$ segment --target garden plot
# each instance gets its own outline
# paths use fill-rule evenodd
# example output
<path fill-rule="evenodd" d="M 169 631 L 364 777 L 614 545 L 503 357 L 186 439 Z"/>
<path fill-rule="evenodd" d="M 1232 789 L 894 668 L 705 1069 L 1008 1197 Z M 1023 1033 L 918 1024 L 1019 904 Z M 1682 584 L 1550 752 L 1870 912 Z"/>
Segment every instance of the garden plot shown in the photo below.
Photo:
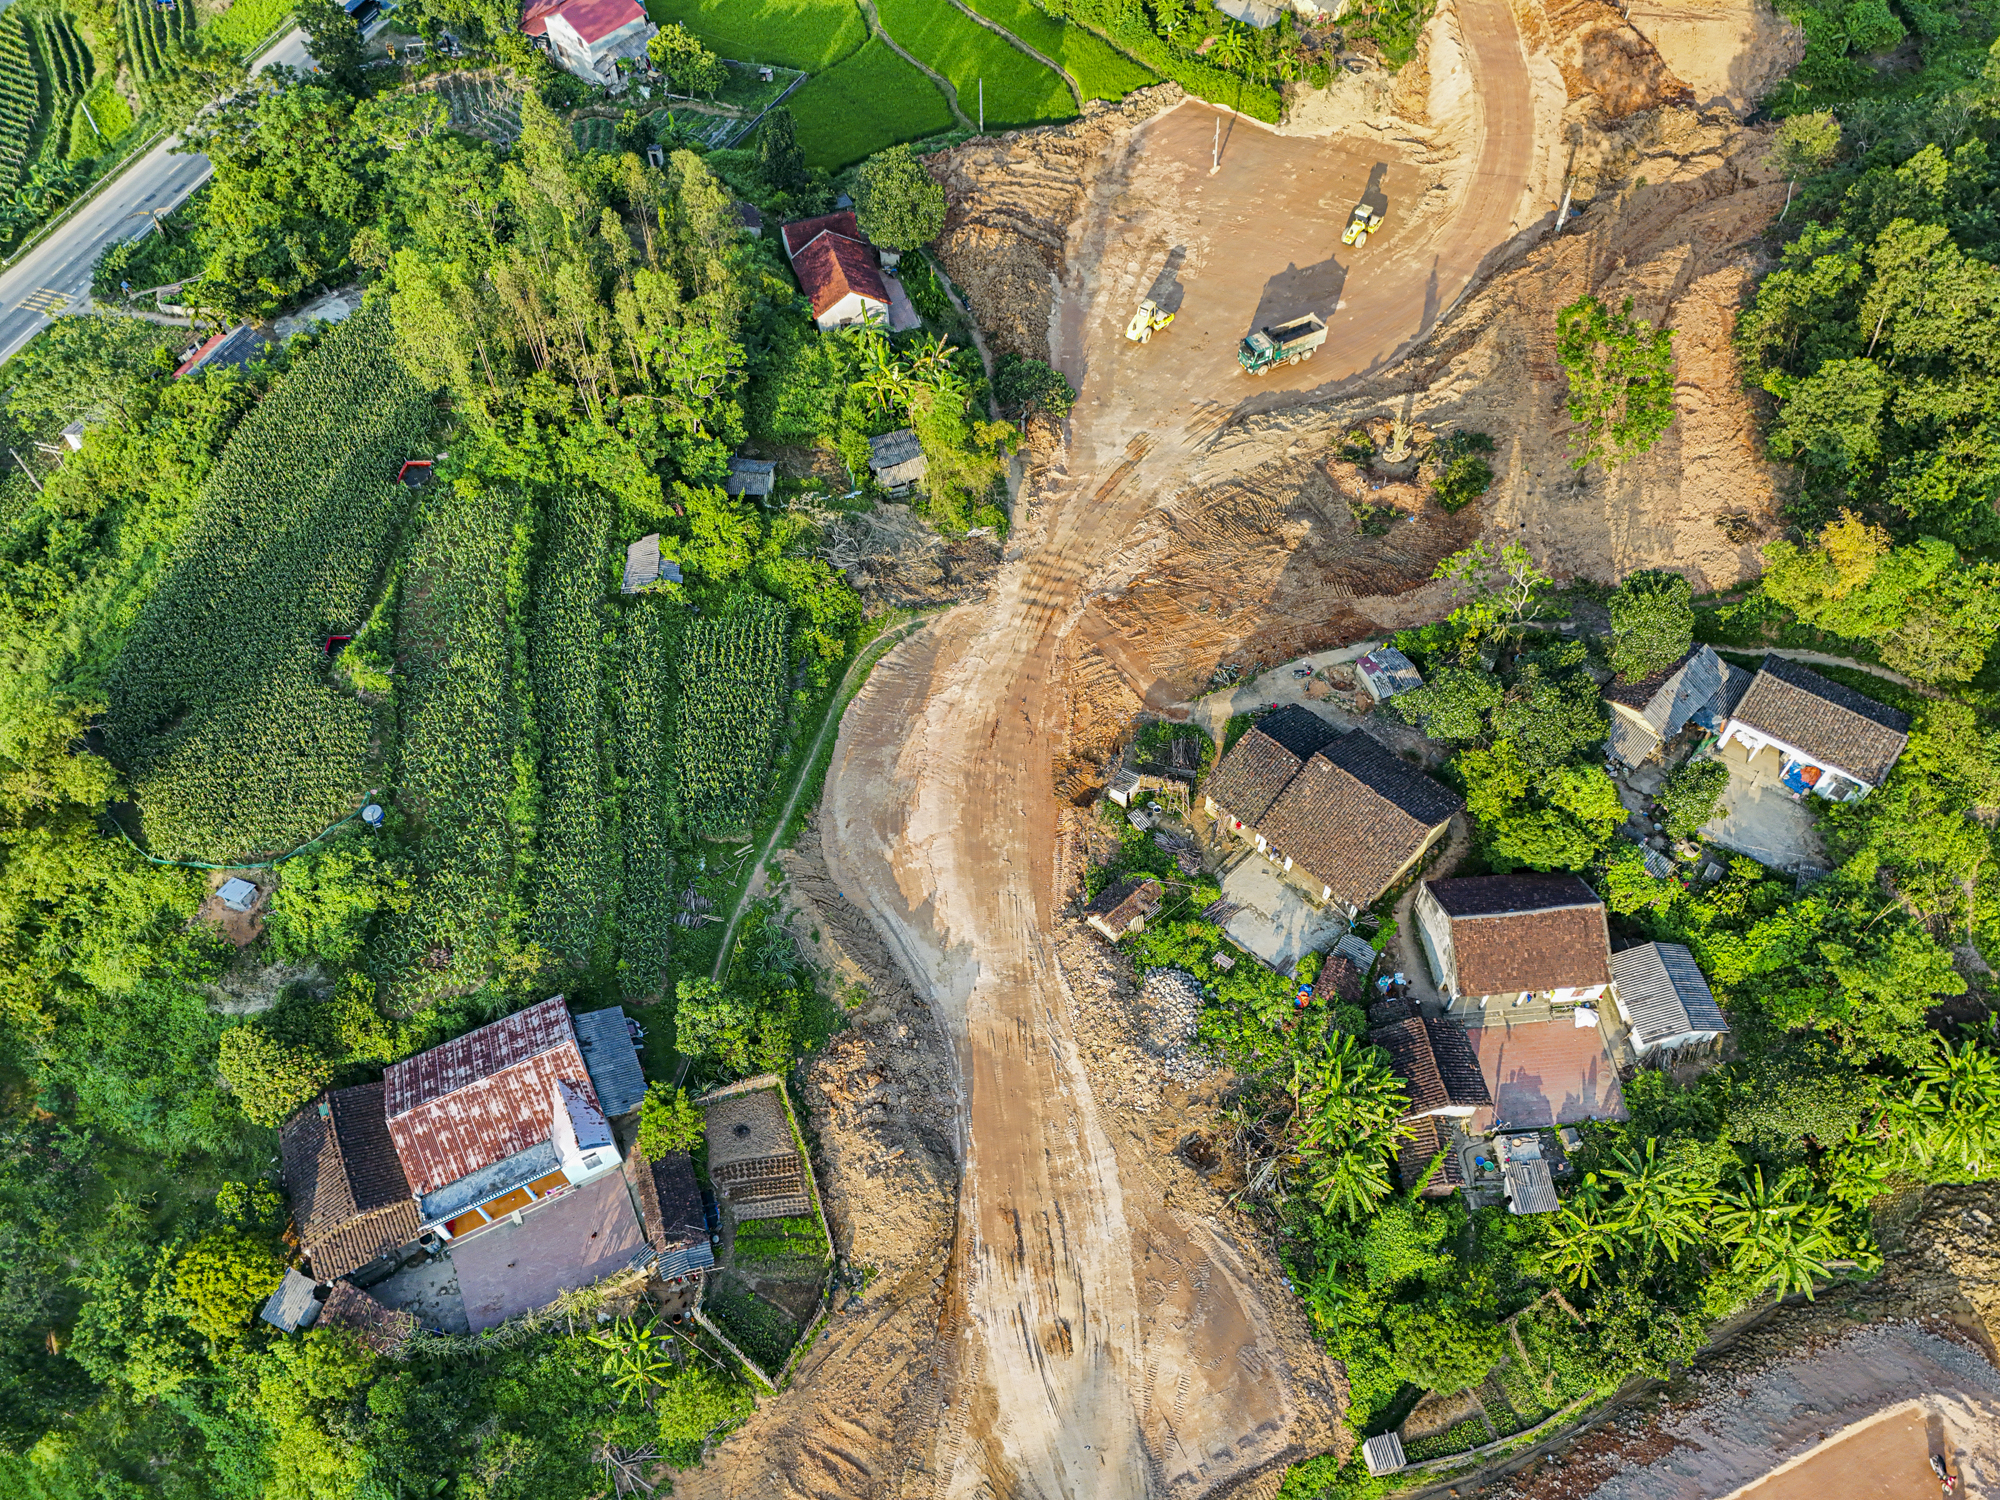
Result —
<path fill-rule="evenodd" d="M 520 137 L 520 92 L 511 80 L 490 72 L 453 72 L 437 76 L 427 84 L 446 102 L 452 129 L 507 147 Z"/>

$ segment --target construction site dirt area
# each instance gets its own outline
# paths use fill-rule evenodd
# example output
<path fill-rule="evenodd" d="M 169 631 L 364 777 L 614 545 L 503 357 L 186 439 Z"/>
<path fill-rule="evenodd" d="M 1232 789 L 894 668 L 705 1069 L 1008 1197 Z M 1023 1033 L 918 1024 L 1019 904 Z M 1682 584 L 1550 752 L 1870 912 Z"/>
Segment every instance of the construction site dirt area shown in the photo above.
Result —
<path fill-rule="evenodd" d="M 1929 1429 L 1934 1419 L 1913 1402 L 1858 1425 L 1824 1444 L 1808 1456 L 1737 1492 L 1730 1500 L 1865 1500 L 1926 1500 L 1939 1483 L 1929 1463 L 1934 1450 Z"/>

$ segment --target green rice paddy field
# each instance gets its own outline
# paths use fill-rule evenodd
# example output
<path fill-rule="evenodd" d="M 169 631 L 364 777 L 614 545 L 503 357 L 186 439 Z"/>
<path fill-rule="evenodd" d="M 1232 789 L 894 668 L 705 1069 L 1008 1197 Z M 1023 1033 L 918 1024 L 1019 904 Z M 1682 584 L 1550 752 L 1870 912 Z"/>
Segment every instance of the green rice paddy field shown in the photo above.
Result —
<path fill-rule="evenodd" d="M 658 25 L 678 21 L 722 58 L 754 63 L 774 63 L 815 73 L 824 72 L 859 50 L 868 39 L 868 25 L 855 0 L 647 0 L 648 17 Z"/>
<path fill-rule="evenodd" d="M 855 0 L 648 0 L 649 17 L 659 24 L 678 21 L 724 58 L 804 69 L 814 76 L 788 100 L 809 163 L 836 170 L 892 144 L 942 133 L 954 125 L 944 97 L 931 81 L 869 35 L 867 21 Z M 977 119 L 983 78 L 986 126 L 994 130 L 1072 118 L 1076 106 L 1062 78 L 942 0 L 875 0 L 882 24 L 897 44 L 952 82 L 967 118 Z M 966 0 L 969 5 L 1064 65 L 1088 97 L 1115 98 L 1154 81 L 1152 75 L 1087 30 L 1053 21 L 1026 0 Z"/>
<path fill-rule="evenodd" d="M 990 129 L 1017 127 L 1073 118 L 1077 111 L 1065 82 L 1056 73 L 971 20 L 944 0 L 874 0 L 884 27 L 900 46 L 949 80 L 957 91 L 960 109 L 968 119 L 979 119 L 981 82 L 983 78 L 985 124 Z"/>
<path fill-rule="evenodd" d="M 969 8 L 1001 25 L 1030 46 L 1057 61 L 1077 82 L 1085 97 L 1116 100 L 1137 89 L 1159 81 L 1151 72 L 1081 25 L 1063 25 L 1040 10 L 1029 0 L 964 0 Z M 901 38 L 892 22 L 891 32 Z"/>
<path fill-rule="evenodd" d="M 796 120 L 798 139 L 810 166 L 837 170 L 897 142 L 916 140 L 948 131 L 955 125 L 941 92 L 923 74 L 889 50 L 882 42 L 871 39 L 863 48 L 830 69 L 813 77 L 787 102 Z"/>

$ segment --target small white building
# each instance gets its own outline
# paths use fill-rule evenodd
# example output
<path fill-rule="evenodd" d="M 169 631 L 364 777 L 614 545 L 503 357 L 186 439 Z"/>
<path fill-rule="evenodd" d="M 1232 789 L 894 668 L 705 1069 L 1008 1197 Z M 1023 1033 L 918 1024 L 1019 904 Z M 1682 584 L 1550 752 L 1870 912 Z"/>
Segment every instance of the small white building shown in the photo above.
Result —
<path fill-rule="evenodd" d="M 1884 781 L 1906 744 L 1911 715 L 1888 707 L 1786 659 L 1768 654 L 1719 736 L 1718 749 L 1738 742 L 1752 758 L 1768 748 L 1779 753 L 1779 781 L 1797 797 L 1810 792 L 1833 801 L 1857 801 Z"/>
<path fill-rule="evenodd" d="M 1616 1005 L 1621 1019 L 1629 1026 L 1629 1042 L 1637 1056 L 1718 1039 L 1730 1029 L 1689 949 L 1679 944 L 1652 942 L 1616 953 L 1612 958 Z"/>
<path fill-rule="evenodd" d="M 217 893 L 226 909 L 240 913 L 250 912 L 255 906 L 259 896 L 258 888 L 251 882 L 240 878 L 232 878 L 222 883 Z"/>
<path fill-rule="evenodd" d="M 841 211 L 783 225 L 781 241 L 803 292 L 810 300 L 816 325 L 822 330 L 887 323 L 891 300 L 875 247 L 863 236 L 853 211 Z"/>
<path fill-rule="evenodd" d="M 1399 694 L 1424 686 L 1421 675 L 1406 655 L 1394 647 L 1379 647 L 1358 658 L 1355 665 L 1358 680 L 1373 700 L 1379 704 Z"/>

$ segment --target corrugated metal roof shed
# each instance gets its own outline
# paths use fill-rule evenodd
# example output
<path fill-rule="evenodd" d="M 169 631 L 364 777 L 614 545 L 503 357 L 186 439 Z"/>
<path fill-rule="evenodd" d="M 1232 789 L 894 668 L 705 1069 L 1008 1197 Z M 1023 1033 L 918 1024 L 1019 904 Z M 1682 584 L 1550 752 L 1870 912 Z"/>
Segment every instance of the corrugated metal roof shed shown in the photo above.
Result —
<path fill-rule="evenodd" d="M 628 545 L 621 592 L 631 594 L 658 582 L 683 583 L 683 576 L 677 560 L 662 555 L 660 535 L 654 532 Z"/>
<path fill-rule="evenodd" d="M 310 1326 L 319 1314 L 321 1306 L 315 1297 L 315 1283 L 294 1269 L 287 1269 L 280 1284 L 263 1306 L 260 1315 L 263 1320 L 288 1333 Z"/>
<path fill-rule="evenodd" d="M 1512 1214 L 1552 1213 L 1560 1204 L 1546 1161 L 1536 1159 L 1508 1163 L 1503 1169 L 1504 1189 Z"/>
<path fill-rule="evenodd" d="M 1407 1461 L 1400 1438 L 1396 1433 L 1391 1432 L 1368 1438 L 1363 1445 L 1364 1462 L 1371 1475 L 1379 1476 L 1403 1469 Z"/>
<path fill-rule="evenodd" d="M 1689 1032 L 1725 1033 L 1730 1029 L 1690 951 L 1684 945 L 1654 942 L 1618 952 L 1612 956 L 1612 970 L 1618 986 L 1618 1001 L 1631 1026 L 1634 1039 L 1644 1047 Z"/>
<path fill-rule="evenodd" d="M 870 466 L 881 483 L 891 488 L 922 479 L 928 470 L 920 443 L 912 429 L 906 428 L 869 438 L 871 453 Z"/>
<path fill-rule="evenodd" d="M 625 1013 L 618 1007 L 576 1015 L 573 1020 L 577 1041 L 605 1115 L 616 1117 L 639 1107 L 646 1093 L 646 1082 Z"/>
<path fill-rule="evenodd" d="M 768 496 L 774 489 L 776 462 L 736 457 L 729 460 L 729 470 L 725 482 L 726 492 L 732 495 Z"/>

